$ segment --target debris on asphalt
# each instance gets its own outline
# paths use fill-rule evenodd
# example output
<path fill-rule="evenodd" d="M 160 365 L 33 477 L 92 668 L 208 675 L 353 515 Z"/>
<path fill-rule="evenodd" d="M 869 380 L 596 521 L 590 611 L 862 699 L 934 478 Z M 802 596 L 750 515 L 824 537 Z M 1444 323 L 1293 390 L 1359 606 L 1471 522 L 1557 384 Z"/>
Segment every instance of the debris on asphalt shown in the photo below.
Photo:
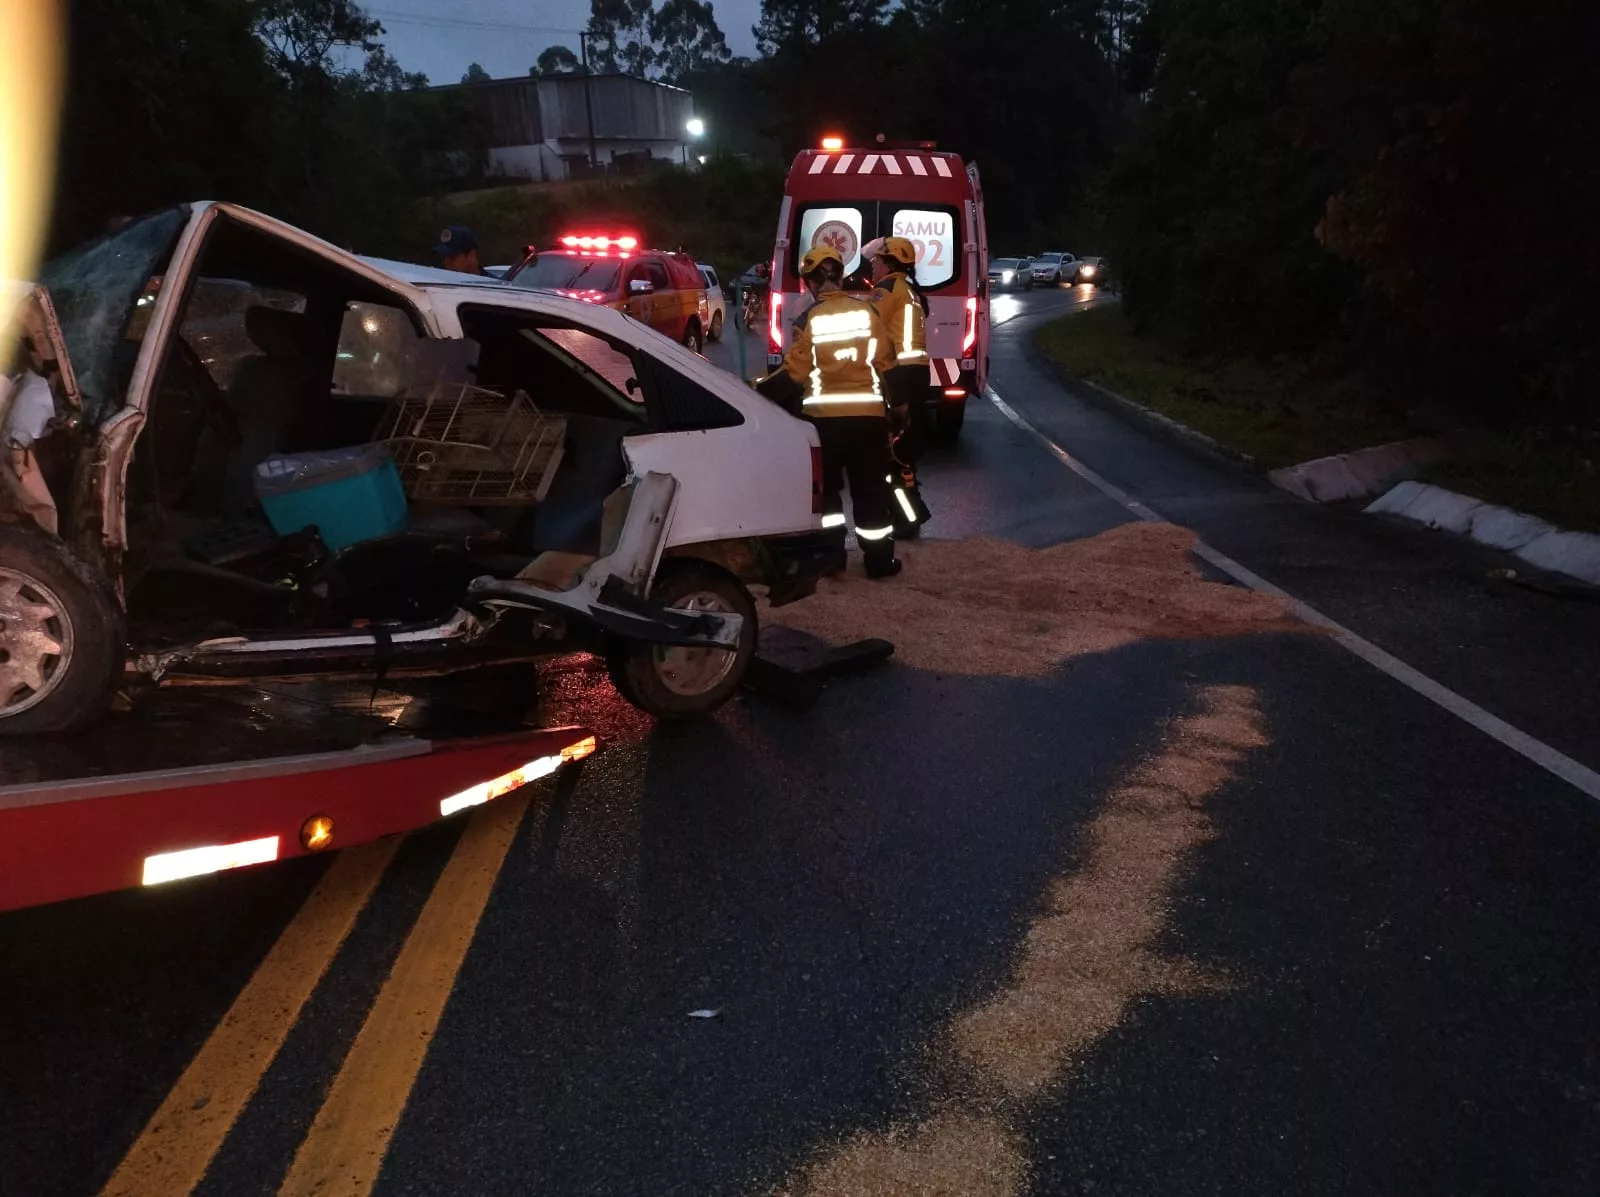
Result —
<path fill-rule="evenodd" d="M 1158 753 L 1135 768 L 1114 791 L 1084 833 L 1088 861 L 1073 874 L 1057 879 L 1048 891 L 1044 911 L 1032 923 L 1012 979 L 991 1000 L 956 1019 L 952 1038 L 957 1054 L 989 1083 L 1015 1098 L 1035 1097 L 1058 1079 L 1071 1062 L 1121 1021 L 1132 999 L 1147 993 L 1215 993 L 1228 987 L 1226 980 L 1158 949 L 1186 857 L 1214 834 L 1202 806 L 1231 777 L 1250 751 L 1267 744 L 1255 692 L 1244 686 L 1210 686 L 1201 691 L 1201 710 L 1169 723 Z"/>
<path fill-rule="evenodd" d="M 995 1117 L 947 1111 L 914 1128 L 878 1135 L 863 1135 L 851 1141 L 810 1172 L 799 1186 L 780 1190 L 780 1197 L 1012 1197 L 1022 1192 L 1027 1170 L 1024 1140 Z"/>
<path fill-rule="evenodd" d="M 703 1008 L 695 1010 L 689 1012 L 687 1016 L 691 1018 L 702 1019 L 714 1019 L 719 1018 L 722 1012 L 720 1008 Z"/>
<path fill-rule="evenodd" d="M 1084 864 L 1052 882 L 1028 931 L 1011 977 L 991 997 L 954 1018 L 944 1042 L 955 1066 L 939 1068 L 950 1082 L 936 1111 L 921 1121 L 858 1134 L 829 1151 L 780 1192 L 797 1197 L 863 1197 L 874 1194 L 978 1194 L 1013 1197 L 1026 1191 L 1025 1132 L 1038 1101 L 1053 1093 L 1081 1057 L 1122 1021 L 1140 998 L 1154 994 L 1195 996 L 1228 992 L 1233 982 L 1212 970 L 1161 950 L 1179 883 L 1190 855 L 1215 834 L 1202 804 L 1231 778 L 1250 752 L 1268 743 L 1256 691 L 1243 686 L 1208 686 L 1199 691 L 1198 709 L 1167 724 L 1156 752 L 1124 778 L 1083 833 Z"/>
<path fill-rule="evenodd" d="M 1140 640 L 1204 638 L 1273 631 L 1307 631 L 1280 599 L 1205 579 L 1190 554 L 1197 538 L 1192 531 L 1167 523 L 1140 522 L 1114 528 L 1095 537 L 1036 550 L 990 537 L 922 541 L 896 546 L 907 567 L 897 579 L 881 583 L 855 573 L 822 580 L 814 597 L 764 614 L 765 623 L 807 631 L 836 644 L 877 638 L 893 642 L 895 656 L 908 665 L 938 673 L 1038 677 L 1073 657 L 1109 651 Z"/>

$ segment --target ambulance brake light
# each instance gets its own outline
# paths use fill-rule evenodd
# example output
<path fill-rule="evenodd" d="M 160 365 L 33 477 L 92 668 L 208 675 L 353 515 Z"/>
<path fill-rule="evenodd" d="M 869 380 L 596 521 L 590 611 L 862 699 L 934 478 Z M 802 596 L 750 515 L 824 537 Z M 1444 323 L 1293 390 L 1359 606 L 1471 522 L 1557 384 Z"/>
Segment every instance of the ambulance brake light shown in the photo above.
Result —
<path fill-rule="evenodd" d="M 838 136 L 827 136 L 822 139 L 821 144 L 823 151 L 831 153 L 841 151 L 844 143 L 842 138 Z"/>
<path fill-rule="evenodd" d="M 781 352 L 783 347 L 782 322 L 783 296 L 781 292 L 774 290 L 770 293 L 769 338 L 769 351 L 773 353 Z"/>
<path fill-rule="evenodd" d="M 971 352 L 975 345 L 977 337 L 977 297 L 967 297 L 966 302 L 966 322 L 962 345 L 962 352 L 963 356 Z"/>

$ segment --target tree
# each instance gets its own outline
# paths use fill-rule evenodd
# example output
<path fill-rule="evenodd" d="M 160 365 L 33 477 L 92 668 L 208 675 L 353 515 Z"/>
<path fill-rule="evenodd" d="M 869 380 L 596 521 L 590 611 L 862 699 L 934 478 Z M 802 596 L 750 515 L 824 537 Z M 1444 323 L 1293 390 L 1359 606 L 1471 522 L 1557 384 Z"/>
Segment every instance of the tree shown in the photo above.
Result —
<path fill-rule="evenodd" d="M 331 59 L 335 47 L 354 47 L 368 53 L 378 48 L 377 38 L 384 32 L 381 23 L 371 18 L 352 0 L 255 0 L 255 32 L 268 49 L 269 62 L 285 77 L 294 80 L 312 72 L 328 75 L 336 73 Z"/>
<path fill-rule="evenodd" d="M 657 45 L 656 65 L 666 81 L 677 83 L 693 72 L 706 70 L 729 61 L 731 56 L 725 37 L 716 22 L 713 7 L 709 0 L 664 0 L 662 7 L 653 13 L 649 22 L 650 39 Z"/>
<path fill-rule="evenodd" d="M 428 87 L 428 79 L 425 73 L 405 71 L 384 47 L 380 46 L 365 55 L 360 77 L 363 88 L 378 92 L 392 92 L 418 90 Z"/>
<path fill-rule="evenodd" d="M 461 78 L 461 83 L 466 84 L 488 82 L 493 78 L 478 62 L 472 62 Z"/>
<path fill-rule="evenodd" d="M 753 29 L 759 53 L 769 58 L 784 49 L 793 50 L 827 40 L 838 35 L 880 24 L 888 8 L 888 0 L 762 0 L 760 21 Z"/>
<path fill-rule="evenodd" d="M 582 67 L 580 59 L 566 45 L 552 45 L 541 52 L 534 66 L 530 71 L 530 75 L 568 74 L 581 73 Z"/>
<path fill-rule="evenodd" d="M 654 12 L 651 0 L 591 0 L 591 14 L 588 31 L 604 40 L 590 51 L 593 68 L 603 71 L 620 71 L 640 77 L 648 77 L 657 59 L 652 43 L 650 25 Z"/>

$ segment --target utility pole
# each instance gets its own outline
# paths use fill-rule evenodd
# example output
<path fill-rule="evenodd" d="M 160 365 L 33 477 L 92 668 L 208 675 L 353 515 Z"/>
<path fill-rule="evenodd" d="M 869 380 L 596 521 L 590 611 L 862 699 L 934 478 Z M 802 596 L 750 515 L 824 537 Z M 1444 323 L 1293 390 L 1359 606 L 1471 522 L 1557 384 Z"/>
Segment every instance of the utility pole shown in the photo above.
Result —
<path fill-rule="evenodd" d="M 579 33 L 581 46 L 585 88 L 585 104 L 588 140 L 589 160 L 592 175 L 598 172 L 598 166 L 592 102 L 592 79 L 588 48 L 589 37 L 599 37 L 599 34 L 585 31 Z"/>

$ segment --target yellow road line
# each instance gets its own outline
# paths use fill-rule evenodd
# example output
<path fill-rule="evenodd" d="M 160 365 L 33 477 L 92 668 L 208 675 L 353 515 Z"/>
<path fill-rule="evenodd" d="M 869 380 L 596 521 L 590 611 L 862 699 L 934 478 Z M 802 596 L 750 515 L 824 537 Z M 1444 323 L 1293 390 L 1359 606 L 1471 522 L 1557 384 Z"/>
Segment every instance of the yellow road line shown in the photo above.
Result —
<path fill-rule="evenodd" d="M 371 1191 L 495 881 L 529 803 L 525 795 L 494 801 L 473 815 L 381 989 L 279 1191 L 280 1197 L 363 1197 Z"/>
<path fill-rule="evenodd" d="M 145 1127 L 104 1188 L 104 1197 L 169 1197 L 190 1192 L 199 1182 L 264 1075 L 390 863 L 399 841 L 392 839 L 349 849 L 336 858 Z"/>

